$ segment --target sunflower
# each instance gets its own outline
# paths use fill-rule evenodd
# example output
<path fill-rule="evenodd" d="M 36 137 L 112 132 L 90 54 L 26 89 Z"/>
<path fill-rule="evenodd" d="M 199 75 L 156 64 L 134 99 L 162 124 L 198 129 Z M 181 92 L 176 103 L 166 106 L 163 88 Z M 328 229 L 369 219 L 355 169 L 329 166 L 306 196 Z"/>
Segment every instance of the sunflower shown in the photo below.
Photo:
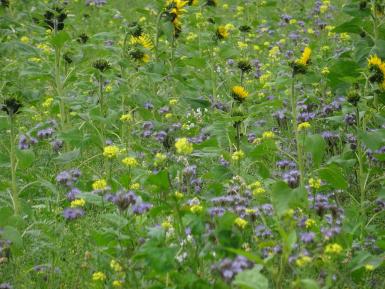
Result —
<path fill-rule="evenodd" d="M 136 45 L 136 44 L 140 45 L 144 48 L 148 49 L 152 49 L 154 46 L 151 39 L 150 38 L 147 34 L 143 34 L 137 37 L 133 36 L 131 36 L 130 43 L 132 45 Z"/>
<path fill-rule="evenodd" d="M 231 93 L 234 99 L 240 102 L 243 102 L 249 95 L 249 94 L 243 86 L 241 86 L 237 85 L 232 87 Z"/>
<path fill-rule="evenodd" d="M 300 58 L 296 61 L 297 63 L 297 64 L 305 66 L 309 64 L 310 60 L 310 58 L 312 50 L 308 47 L 306 47 L 303 52 Z"/>
<path fill-rule="evenodd" d="M 181 24 L 182 26 L 181 20 L 181 16 L 186 10 L 184 7 L 189 3 L 188 1 L 176 0 L 167 0 L 166 3 L 167 7 L 166 8 L 166 13 L 170 18 L 172 25 L 173 23 L 174 29 L 174 34 L 177 38 L 180 33 L 181 31 Z"/>
<path fill-rule="evenodd" d="M 376 55 L 372 55 L 368 60 L 368 64 L 369 70 L 371 73 L 369 79 L 371 82 L 375 82 L 379 84 L 380 88 L 385 91 L 385 63 Z"/>
<path fill-rule="evenodd" d="M 216 31 L 216 35 L 218 39 L 225 39 L 229 37 L 229 29 L 225 26 L 222 25 L 218 27 Z"/>

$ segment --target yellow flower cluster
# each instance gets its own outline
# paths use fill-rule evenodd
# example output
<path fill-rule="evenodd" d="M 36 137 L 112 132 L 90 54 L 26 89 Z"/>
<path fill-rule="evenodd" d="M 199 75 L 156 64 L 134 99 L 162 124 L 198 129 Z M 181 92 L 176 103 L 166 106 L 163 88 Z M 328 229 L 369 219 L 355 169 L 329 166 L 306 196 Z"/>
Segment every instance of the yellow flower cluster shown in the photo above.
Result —
<path fill-rule="evenodd" d="M 328 244 L 325 248 L 324 252 L 327 254 L 340 254 L 343 250 L 342 246 L 336 243 L 331 243 L 333 244 Z"/>
<path fill-rule="evenodd" d="M 321 179 L 317 179 L 311 178 L 309 180 L 309 185 L 311 188 L 318 189 L 321 187 Z"/>
<path fill-rule="evenodd" d="M 172 227 L 172 226 L 171 222 L 167 221 L 163 221 L 165 222 L 162 222 L 161 227 L 166 230 L 171 229 Z"/>
<path fill-rule="evenodd" d="M 262 136 L 263 139 L 271 139 L 275 137 L 275 133 L 271 131 L 267 131 L 263 133 Z"/>
<path fill-rule="evenodd" d="M 86 203 L 84 199 L 80 198 L 81 199 L 76 199 L 72 201 L 70 206 L 74 208 L 75 207 L 84 207 Z"/>
<path fill-rule="evenodd" d="M 105 281 L 107 277 L 106 276 L 103 272 L 95 272 L 94 274 L 93 272 L 92 279 L 94 281 Z"/>
<path fill-rule="evenodd" d="M 243 229 L 247 226 L 248 222 L 242 218 L 238 217 L 239 218 L 236 218 L 234 222 L 236 226 L 237 226 L 242 229 Z"/>
<path fill-rule="evenodd" d="M 154 161 L 155 166 L 158 166 L 164 162 L 167 158 L 167 156 L 165 154 L 161 153 L 156 153 L 155 158 L 155 163 Z"/>
<path fill-rule="evenodd" d="M 299 124 L 298 123 L 297 130 L 300 131 L 310 128 L 311 126 L 309 122 L 303 122 Z"/>
<path fill-rule="evenodd" d="M 235 151 L 232 155 L 231 157 L 233 161 L 238 161 L 244 158 L 245 155 L 243 151 L 241 150 L 237 150 L 239 151 Z"/>
<path fill-rule="evenodd" d="M 110 265 L 111 269 L 115 271 L 116 272 L 121 272 L 123 269 L 119 262 L 118 262 L 115 260 L 111 260 Z"/>
<path fill-rule="evenodd" d="M 107 188 L 107 184 L 106 180 L 102 179 L 97 179 L 99 180 L 94 181 L 92 185 L 93 190 L 105 190 Z"/>
<path fill-rule="evenodd" d="M 43 108 L 48 108 L 52 106 L 53 102 L 54 99 L 52 97 L 48 97 L 42 104 Z"/>
<path fill-rule="evenodd" d="M 109 145 L 105 147 L 104 146 L 103 152 L 103 156 L 107 157 L 108 158 L 113 158 L 117 156 L 119 154 L 120 150 L 117 146 L 113 145 Z"/>
<path fill-rule="evenodd" d="M 309 218 L 305 221 L 305 226 L 307 229 L 313 227 L 316 223 L 317 222 L 313 219 Z"/>
<path fill-rule="evenodd" d="M 122 162 L 122 163 L 128 167 L 136 167 L 138 165 L 138 161 L 133 157 L 127 157 L 123 159 Z"/>
<path fill-rule="evenodd" d="M 129 122 L 133 120 L 132 114 L 130 113 L 125 114 L 121 115 L 120 120 L 120 121 L 125 122 Z"/>
<path fill-rule="evenodd" d="M 312 258 L 308 256 L 303 256 L 299 257 L 296 261 L 296 265 L 299 267 L 303 267 L 308 264 L 312 261 Z"/>
<path fill-rule="evenodd" d="M 182 154 L 187 155 L 192 153 L 193 151 L 193 145 L 189 142 L 187 138 L 179 138 L 175 143 L 175 147 L 178 154 Z"/>
<path fill-rule="evenodd" d="M 216 33 L 218 38 L 221 39 L 226 39 L 228 38 L 230 33 L 228 28 L 225 26 L 222 25 L 218 27 Z"/>
<path fill-rule="evenodd" d="M 262 194 L 266 192 L 264 188 L 263 189 L 261 182 L 259 181 L 258 181 L 254 182 L 254 183 L 250 185 L 250 187 L 252 190 L 253 195 L 256 196 Z"/>

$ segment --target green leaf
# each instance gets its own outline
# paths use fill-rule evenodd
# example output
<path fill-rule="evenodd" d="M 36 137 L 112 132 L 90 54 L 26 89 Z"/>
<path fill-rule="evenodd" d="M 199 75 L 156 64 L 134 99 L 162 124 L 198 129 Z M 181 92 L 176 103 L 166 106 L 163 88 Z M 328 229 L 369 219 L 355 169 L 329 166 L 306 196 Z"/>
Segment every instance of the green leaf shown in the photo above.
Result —
<path fill-rule="evenodd" d="M 256 266 L 252 269 L 248 270 L 246 270 L 238 274 L 237 275 L 233 283 L 243 289 L 268 289 L 269 284 L 268 283 L 268 279 L 263 275 L 260 272 L 262 266 Z"/>
<path fill-rule="evenodd" d="M 306 152 L 310 152 L 312 155 L 314 165 L 317 169 L 319 167 L 324 155 L 326 146 L 325 140 L 319 135 L 308 135 L 305 139 L 304 148 Z"/>
<path fill-rule="evenodd" d="M 286 183 L 282 181 L 277 181 L 272 187 L 272 201 L 275 209 L 278 215 L 282 215 L 286 213 L 288 209 L 293 208 L 297 206 L 306 206 L 307 200 L 307 195 L 306 190 L 298 188 L 292 190 Z"/>
<path fill-rule="evenodd" d="M 333 29 L 332 31 L 338 33 L 345 33 L 345 32 L 349 33 L 353 33 L 360 34 L 362 31 L 362 26 L 361 22 L 362 22 L 360 18 L 354 18 L 350 20 L 346 22 L 345 22 L 338 26 Z"/>
<path fill-rule="evenodd" d="M 0 210 L 0 227 L 2 227 L 6 225 L 7 224 L 7 220 L 14 214 L 13 209 L 9 207 L 1 207 Z"/>
<path fill-rule="evenodd" d="M 62 48 L 67 41 L 71 39 L 70 38 L 69 34 L 63 31 L 61 31 L 54 35 L 52 36 L 51 41 L 52 45 L 56 48 Z"/>
<path fill-rule="evenodd" d="M 344 176 L 341 168 L 335 164 L 331 164 L 319 170 L 319 175 L 321 179 L 325 181 L 329 184 L 336 189 L 346 189 L 348 188 L 348 184 Z"/>
<path fill-rule="evenodd" d="M 79 149 L 75 149 L 75 150 L 60 154 L 59 156 L 55 158 L 56 161 L 61 164 L 65 164 L 73 161 L 77 159 L 80 155 L 80 151 Z"/>
<path fill-rule="evenodd" d="M 166 190 L 168 189 L 170 184 L 169 185 L 168 173 L 165 171 L 161 171 L 156 174 L 153 174 L 148 177 L 146 183 L 149 185 L 153 185 L 157 186 L 160 190 Z"/>
<path fill-rule="evenodd" d="M 315 280 L 311 279 L 303 279 L 301 280 L 301 284 L 303 287 L 301 288 L 306 289 L 318 289 L 320 288 L 318 284 Z"/>
<path fill-rule="evenodd" d="M 1 235 L 3 239 L 9 240 L 13 243 L 11 244 L 17 247 L 17 248 L 21 248 L 23 244 L 22 236 L 21 235 L 17 229 L 11 226 L 5 226 Z"/>
<path fill-rule="evenodd" d="M 365 146 L 372 150 L 376 150 L 380 148 L 385 142 L 385 130 L 383 129 L 379 129 L 374 131 L 369 132 L 359 131 L 358 134 L 359 139 L 365 144 Z"/>
<path fill-rule="evenodd" d="M 34 162 L 35 158 L 35 155 L 33 151 L 29 149 L 27 150 L 21 150 L 17 149 L 16 152 L 17 160 L 18 158 L 20 168 L 25 169 L 31 167 Z"/>
<path fill-rule="evenodd" d="M 128 220 L 125 218 L 116 214 L 107 214 L 103 215 L 103 217 L 104 219 L 118 227 L 122 228 L 128 224 Z"/>

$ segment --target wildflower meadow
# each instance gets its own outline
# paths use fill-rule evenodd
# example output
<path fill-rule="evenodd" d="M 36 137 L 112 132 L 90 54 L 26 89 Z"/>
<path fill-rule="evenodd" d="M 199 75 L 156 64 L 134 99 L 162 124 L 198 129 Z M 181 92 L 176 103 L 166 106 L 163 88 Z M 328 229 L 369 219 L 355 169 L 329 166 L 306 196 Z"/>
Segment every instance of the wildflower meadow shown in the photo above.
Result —
<path fill-rule="evenodd" d="M 0 289 L 359 289 L 385 289 L 385 1 L 377 0 L 0 0 Z"/>

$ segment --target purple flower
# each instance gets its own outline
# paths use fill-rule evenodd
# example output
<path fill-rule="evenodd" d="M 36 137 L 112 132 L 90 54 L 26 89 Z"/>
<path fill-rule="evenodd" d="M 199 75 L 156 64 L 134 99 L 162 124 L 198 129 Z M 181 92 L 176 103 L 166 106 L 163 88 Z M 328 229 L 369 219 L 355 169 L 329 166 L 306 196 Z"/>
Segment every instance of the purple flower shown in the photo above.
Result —
<path fill-rule="evenodd" d="M 313 242 L 315 237 L 315 233 L 313 232 L 306 232 L 301 234 L 300 238 L 303 243 L 309 243 Z"/>
<path fill-rule="evenodd" d="M 229 259 L 231 258 L 226 258 L 222 260 L 219 264 L 213 266 L 213 269 L 219 272 L 224 280 L 227 282 L 229 282 L 239 273 L 245 270 L 245 269 L 249 269 L 253 267 L 253 263 L 246 259 L 246 258 L 242 256 L 238 256 L 233 260 Z"/>
<path fill-rule="evenodd" d="M 83 209 L 79 208 L 65 208 L 63 211 L 63 217 L 67 220 L 73 220 L 83 216 L 85 213 Z"/>
<path fill-rule="evenodd" d="M 0 289 L 13 289 L 13 286 L 9 283 L 1 283 L 0 285 Z"/>
<path fill-rule="evenodd" d="M 72 201 L 76 199 L 77 195 L 78 195 L 82 192 L 77 188 L 75 187 L 71 189 L 67 194 L 67 199 L 68 201 Z"/>
<path fill-rule="evenodd" d="M 291 170 L 283 174 L 283 180 L 290 186 L 288 187 L 294 188 L 298 187 L 300 178 L 300 174 L 298 170 Z"/>
<path fill-rule="evenodd" d="M 137 197 L 134 192 L 130 191 L 126 192 L 119 192 L 118 194 L 114 195 L 111 197 L 111 201 L 116 205 L 118 206 L 118 207 L 121 211 L 126 210 L 129 206 L 134 205 L 135 205 L 137 201 Z"/>
<path fill-rule="evenodd" d="M 148 203 L 141 203 L 133 206 L 132 209 L 134 214 L 139 215 L 143 214 L 147 212 L 152 208 L 152 204 Z"/>

